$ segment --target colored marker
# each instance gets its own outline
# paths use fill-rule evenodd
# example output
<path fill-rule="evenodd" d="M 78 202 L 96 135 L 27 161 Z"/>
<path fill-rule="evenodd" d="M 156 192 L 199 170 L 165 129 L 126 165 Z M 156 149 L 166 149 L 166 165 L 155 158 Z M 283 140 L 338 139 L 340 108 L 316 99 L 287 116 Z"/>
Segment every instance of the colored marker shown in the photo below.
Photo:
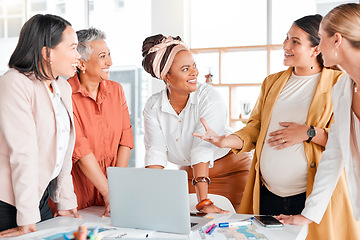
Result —
<path fill-rule="evenodd" d="M 205 233 L 209 233 L 211 230 L 212 229 L 217 225 L 213 224 L 205 231 Z"/>
<path fill-rule="evenodd" d="M 212 234 L 216 227 L 216 224 L 208 233 L 210 236 Z"/>
<path fill-rule="evenodd" d="M 93 229 L 93 234 L 96 238 L 97 234 L 98 236 L 99 226 L 96 226 L 94 230 Z"/>
<path fill-rule="evenodd" d="M 237 226 L 251 225 L 252 223 L 252 221 L 243 221 L 239 222 L 234 222 L 230 223 L 228 222 L 220 223 L 218 224 L 220 228 L 228 227 Z"/>
<path fill-rule="evenodd" d="M 63 236 L 64 240 L 71 240 L 65 235 L 67 234 L 63 234 Z"/>

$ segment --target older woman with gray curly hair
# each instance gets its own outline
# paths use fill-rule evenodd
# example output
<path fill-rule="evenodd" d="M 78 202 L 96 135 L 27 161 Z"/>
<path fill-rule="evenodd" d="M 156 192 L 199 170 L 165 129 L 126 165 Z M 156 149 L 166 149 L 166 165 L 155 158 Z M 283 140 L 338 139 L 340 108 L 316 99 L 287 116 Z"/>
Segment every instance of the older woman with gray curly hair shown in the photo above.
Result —
<path fill-rule="evenodd" d="M 112 64 L 112 60 L 110 55 L 110 51 L 105 41 L 105 34 L 100 30 L 93 28 L 77 31 L 79 43 L 77 49 L 81 56 L 80 62 L 77 73 L 68 80 L 72 88 L 72 98 L 76 135 L 76 140 L 73 155 L 73 167 L 72 172 L 74 187 L 78 202 L 78 208 L 80 209 L 96 205 L 105 205 L 105 211 L 103 216 L 105 216 L 110 212 L 108 191 L 108 185 L 106 175 L 106 169 L 111 166 L 124 167 L 128 166 L 130 151 L 134 146 L 133 137 L 128 108 L 123 88 L 119 83 L 109 80 L 109 69 Z"/>

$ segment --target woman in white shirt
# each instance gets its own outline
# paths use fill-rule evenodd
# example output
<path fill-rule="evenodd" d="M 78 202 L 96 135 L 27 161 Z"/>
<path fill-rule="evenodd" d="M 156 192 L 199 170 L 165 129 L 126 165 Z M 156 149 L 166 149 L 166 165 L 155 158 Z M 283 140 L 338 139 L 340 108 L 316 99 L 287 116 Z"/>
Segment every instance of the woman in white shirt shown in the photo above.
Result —
<path fill-rule="evenodd" d="M 303 17 L 295 21 L 288 32 L 283 44 L 284 56 L 284 65 L 289 66 L 288 70 L 270 75 L 263 82 L 260 95 L 247 124 L 244 128 L 229 136 L 219 136 L 207 127 L 207 134 L 196 134 L 203 139 L 221 147 L 232 147 L 236 152 L 249 150 L 255 148 L 255 154 L 240 209 L 240 213 L 274 215 L 285 214 L 290 215 L 305 214 L 304 209 L 306 197 L 311 193 L 317 168 L 325 146 L 330 125 L 333 121 L 333 107 L 331 99 L 332 86 L 343 76 L 343 72 L 323 67 L 322 59 L 318 46 L 320 39 L 318 35 L 319 27 L 322 17 L 318 14 Z M 352 216 L 351 207 L 344 173 L 340 179 L 336 179 L 337 187 L 321 222 L 309 215 L 309 229 L 307 239 L 325 239 L 329 240 L 348 239 L 360 239 L 360 230 L 358 224 Z M 318 201 L 322 201 L 321 196 Z"/>
<path fill-rule="evenodd" d="M 207 197 L 208 192 L 225 196 L 230 199 L 235 207 L 239 206 L 247 177 L 251 159 L 250 154 L 246 153 L 236 156 L 227 149 L 222 149 L 200 140 L 191 134 L 196 131 L 204 133 L 204 129 L 199 119 L 203 118 L 210 122 L 216 130 L 224 134 L 228 134 L 232 132 L 227 123 L 227 109 L 220 95 L 212 86 L 197 83 L 198 71 L 192 55 L 180 38 L 165 37 L 160 34 L 146 38 L 143 44 L 143 68 L 154 77 L 163 80 L 166 85 L 166 89 L 150 97 L 144 109 L 145 145 L 146 149 L 145 164 L 147 168 L 165 168 L 168 161 L 178 165 L 188 171 L 189 180 L 195 187 L 198 199 L 197 210 L 204 212 L 225 212 L 216 206 Z M 190 192 L 194 190 L 189 183 Z"/>
<path fill-rule="evenodd" d="M 307 223 L 308 219 L 317 219 L 317 221 L 321 221 L 337 183 L 341 173 L 345 166 L 346 177 L 354 216 L 356 220 L 360 221 L 360 130 L 359 126 L 360 110 L 360 70 L 359 66 L 360 58 L 360 4 L 351 3 L 338 6 L 329 12 L 321 22 L 319 34 L 321 39 L 319 47 L 323 54 L 324 62 L 325 66 L 329 66 L 338 65 L 348 73 L 341 78 L 334 87 L 332 97 L 334 105 L 334 122 L 331 126 L 327 144 L 317 171 L 313 188 L 311 195 L 307 198 L 305 208 L 302 214 L 294 216 L 286 216 L 282 215 L 281 218 L 285 223 L 292 224 L 302 224 Z M 349 220 L 342 216 L 345 222 Z"/>

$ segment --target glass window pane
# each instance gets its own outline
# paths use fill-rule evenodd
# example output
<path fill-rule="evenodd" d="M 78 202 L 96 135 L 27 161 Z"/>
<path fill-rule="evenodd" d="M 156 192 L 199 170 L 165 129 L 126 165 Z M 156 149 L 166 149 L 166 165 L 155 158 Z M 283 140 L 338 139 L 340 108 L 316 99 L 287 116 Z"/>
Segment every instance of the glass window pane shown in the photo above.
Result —
<path fill-rule="evenodd" d="M 205 74 L 206 75 L 210 73 L 214 76 L 212 76 L 212 83 L 216 84 L 219 83 L 219 54 L 217 53 L 200 53 L 198 54 L 193 54 L 194 59 L 196 63 L 197 67 L 199 71 L 198 80 L 199 82 L 204 83 L 206 80 Z"/>
<path fill-rule="evenodd" d="M 315 14 L 316 12 L 316 7 L 315 0 L 305 0 L 301 1 L 295 0 L 277 0 L 272 2 L 272 44 L 281 44 L 284 40 L 289 29 L 294 21 L 306 15 Z M 296 11 L 293 10 L 296 9 Z"/>
<path fill-rule="evenodd" d="M 265 0 L 250 1 L 228 0 L 219 1 L 217 0 L 191 0 L 191 19 L 190 23 L 191 35 L 191 47 L 194 48 L 219 47 L 246 45 L 262 45 L 266 44 L 266 31 L 267 1 Z"/>
<path fill-rule="evenodd" d="M 22 18 L 20 17 L 16 18 L 9 18 L 8 21 L 8 36 L 9 38 L 14 37 L 18 37 L 22 26 Z"/>
<path fill-rule="evenodd" d="M 66 14 L 66 4 L 64 3 L 59 3 L 61 4 L 57 4 L 56 7 L 56 11 L 57 15 L 58 15 L 62 16 Z"/>
<path fill-rule="evenodd" d="M 238 87 L 234 88 L 232 92 L 232 104 L 231 109 L 232 107 L 231 115 L 232 119 L 237 119 L 241 118 L 245 119 L 249 118 L 251 112 L 256 102 L 260 92 L 261 86 L 259 85 L 260 86 Z"/>
<path fill-rule="evenodd" d="M 46 11 L 47 9 L 47 4 L 46 0 L 32 0 L 31 3 L 31 11 L 35 12 L 40 11 Z"/>
<path fill-rule="evenodd" d="M 139 66 L 142 60 L 141 49 L 143 40 L 151 34 L 151 1 L 145 0 L 124 0 L 123 9 L 120 14 L 116 5 L 120 2 L 112 0 L 92 0 L 93 10 L 89 12 L 89 25 L 100 29 L 105 32 L 107 39 L 107 43 L 111 51 L 113 63 L 113 65 L 127 66 L 132 65 Z"/>
<path fill-rule="evenodd" d="M 350 3 L 359 3 L 359 1 L 340 0 L 321 0 L 323 1 L 313 0 L 318 3 L 316 3 L 316 9 L 317 13 L 318 13 L 324 16 L 333 8 L 341 4 Z"/>
<path fill-rule="evenodd" d="M 24 1 L 20 0 L 16 0 L 18 1 L 7 2 L 7 14 L 10 15 L 21 14 L 23 13 L 24 5 Z"/>
<path fill-rule="evenodd" d="M 221 83 L 261 83 L 267 74 L 267 51 L 243 51 L 241 52 L 230 52 L 222 54 L 222 68 L 221 75 L 222 73 Z"/>

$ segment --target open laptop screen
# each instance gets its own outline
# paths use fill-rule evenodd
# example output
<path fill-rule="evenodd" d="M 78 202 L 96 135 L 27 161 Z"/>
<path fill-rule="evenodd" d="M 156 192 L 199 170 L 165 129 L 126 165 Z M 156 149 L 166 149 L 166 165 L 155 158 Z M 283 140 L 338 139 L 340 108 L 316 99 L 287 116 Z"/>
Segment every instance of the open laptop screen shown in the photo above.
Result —
<path fill-rule="evenodd" d="M 118 227 L 148 229 L 158 231 L 185 234 L 190 234 L 190 229 L 189 200 L 188 192 L 187 173 L 182 170 L 167 170 L 136 168 L 124 168 L 110 167 L 107 169 L 108 177 L 111 217 L 112 225 Z"/>

